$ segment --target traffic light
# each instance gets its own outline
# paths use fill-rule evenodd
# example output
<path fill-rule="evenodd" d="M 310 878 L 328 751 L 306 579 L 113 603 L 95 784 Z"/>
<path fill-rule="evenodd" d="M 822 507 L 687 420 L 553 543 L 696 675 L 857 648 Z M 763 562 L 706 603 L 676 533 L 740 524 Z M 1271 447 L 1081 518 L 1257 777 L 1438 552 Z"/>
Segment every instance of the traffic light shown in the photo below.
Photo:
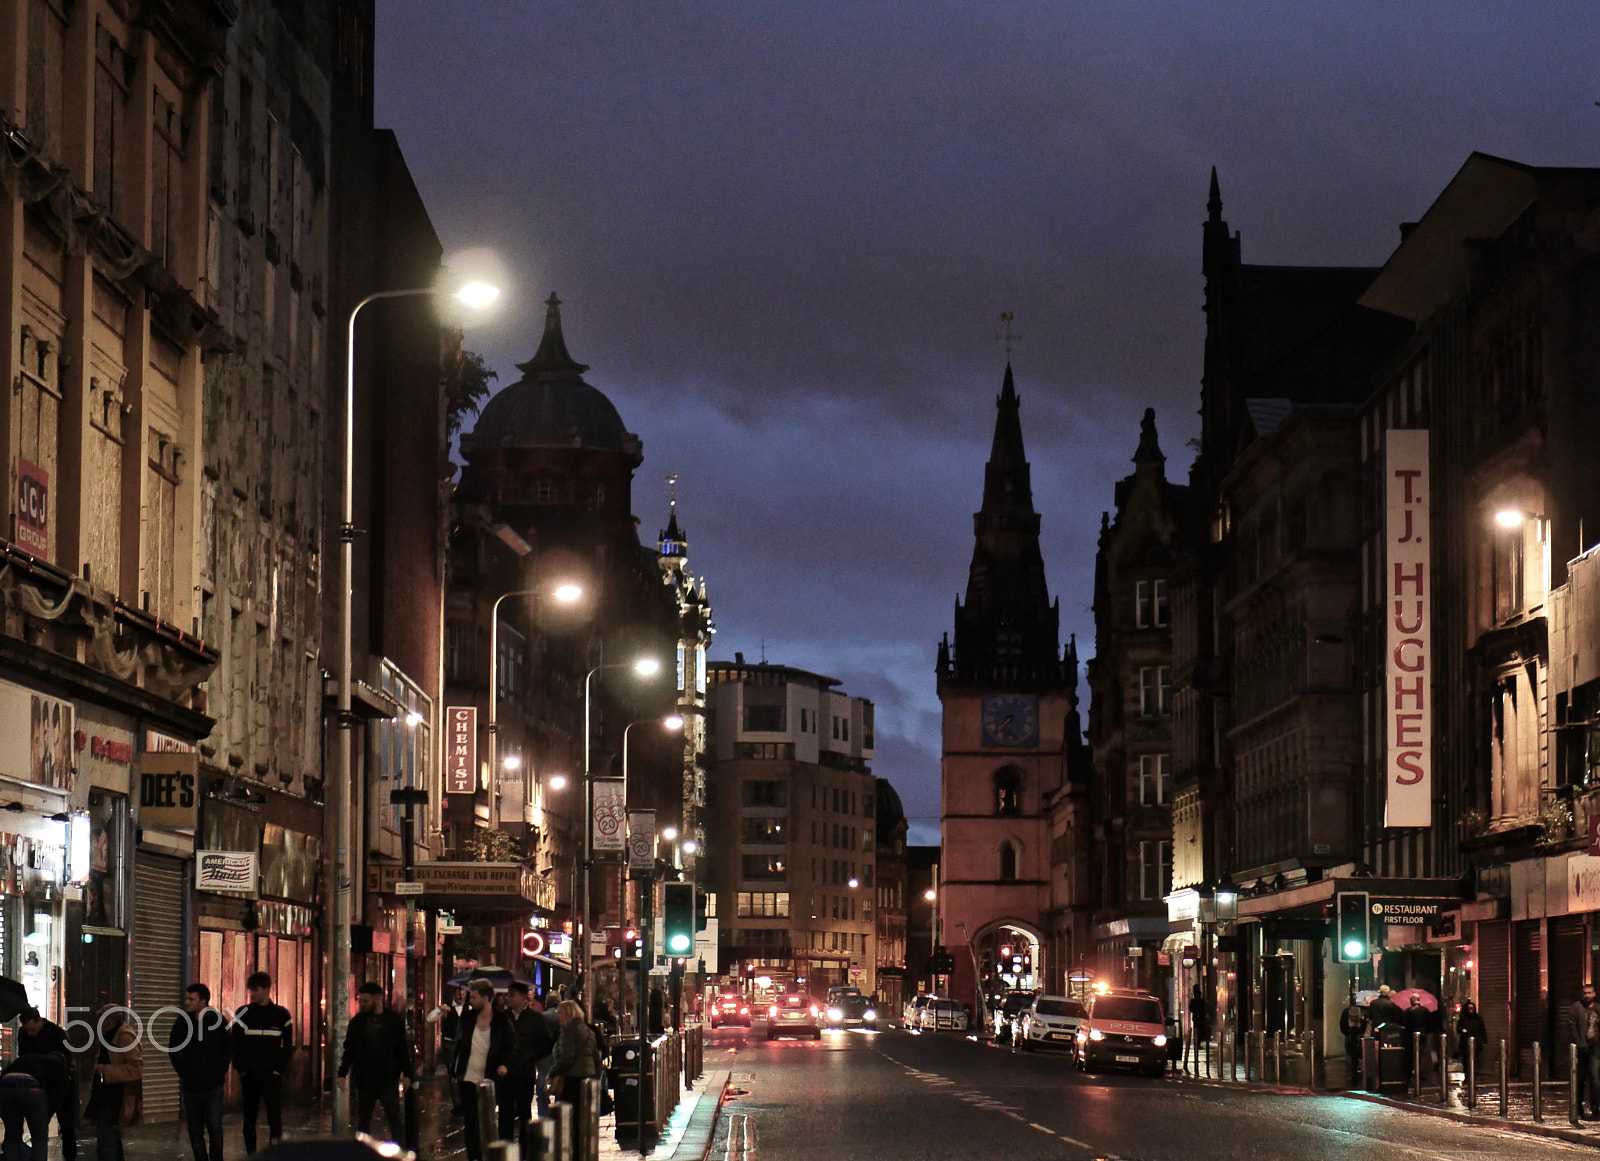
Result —
<path fill-rule="evenodd" d="M 1369 894 L 1364 892 L 1341 892 L 1336 895 L 1336 961 L 1343 963 L 1366 963 L 1371 959 Z"/>
<path fill-rule="evenodd" d="M 666 883 L 664 889 L 663 928 L 666 954 L 673 957 L 684 956 L 693 949 L 695 938 L 695 889 L 692 883 Z"/>
<path fill-rule="evenodd" d="M 706 931 L 708 924 L 708 893 L 697 888 L 695 894 L 695 928 L 696 932 Z"/>

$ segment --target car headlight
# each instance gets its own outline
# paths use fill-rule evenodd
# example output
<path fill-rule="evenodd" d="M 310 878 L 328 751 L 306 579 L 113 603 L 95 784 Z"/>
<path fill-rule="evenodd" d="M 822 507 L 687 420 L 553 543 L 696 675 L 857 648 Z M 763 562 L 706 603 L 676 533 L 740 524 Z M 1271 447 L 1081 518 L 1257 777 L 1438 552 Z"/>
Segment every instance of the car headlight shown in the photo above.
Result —
<path fill-rule="evenodd" d="M 1104 1040 L 1104 1033 L 1098 1029 L 1091 1028 L 1088 1034 L 1090 1040 L 1099 1041 Z"/>
<path fill-rule="evenodd" d="M 864 1012 L 863 1017 L 864 1021 L 873 1022 L 877 1019 L 877 1013 L 873 1010 L 869 1009 Z"/>
<path fill-rule="evenodd" d="M 828 1019 L 836 1021 L 842 1019 L 842 1010 L 836 1007 L 828 1008 Z"/>
<path fill-rule="evenodd" d="M 1164 1047 L 1167 1043 L 1167 1037 L 1163 1034 L 1158 1034 L 1153 1039 L 1153 1043 L 1158 1047 Z"/>

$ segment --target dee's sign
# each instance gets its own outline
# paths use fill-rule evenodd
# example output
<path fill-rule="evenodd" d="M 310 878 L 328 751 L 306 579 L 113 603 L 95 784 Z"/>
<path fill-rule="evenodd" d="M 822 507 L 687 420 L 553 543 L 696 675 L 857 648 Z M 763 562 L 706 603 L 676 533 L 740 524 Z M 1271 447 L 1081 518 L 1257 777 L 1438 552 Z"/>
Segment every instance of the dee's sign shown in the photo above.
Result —
<path fill-rule="evenodd" d="M 1385 573 L 1386 673 L 1386 825 L 1392 827 L 1427 827 L 1432 825 L 1431 750 L 1432 733 L 1430 620 L 1431 606 L 1428 435 L 1427 429 L 1389 429 L 1385 443 L 1386 549 Z"/>
<path fill-rule="evenodd" d="M 140 794 L 139 825 L 175 829 L 194 829 L 196 824 L 198 797 L 197 790 L 197 755 L 193 753 L 146 753 L 141 757 L 139 778 Z"/>
<path fill-rule="evenodd" d="M 445 750 L 445 790 L 447 794 L 474 794 L 477 788 L 476 727 L 476 707 L 448 707 L 446 711 Z"/>

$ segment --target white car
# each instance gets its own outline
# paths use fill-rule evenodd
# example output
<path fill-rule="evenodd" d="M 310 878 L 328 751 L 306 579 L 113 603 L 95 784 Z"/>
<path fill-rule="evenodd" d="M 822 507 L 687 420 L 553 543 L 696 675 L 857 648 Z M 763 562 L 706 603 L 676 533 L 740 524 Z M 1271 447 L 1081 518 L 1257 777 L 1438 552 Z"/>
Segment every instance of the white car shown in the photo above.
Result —
<path fill-rule="evenodd" d="M 969 1013 L 966 1005 L 960 1001 L 951 999 L 937 998 L 929 1001 L 920 1014 L 920 1028 L 924 1031 L 939 1031 L 944 1030 L 965 1032 L 969 1025 Z"/>
<path fill-rule="evenodd" d="M 1040 995 L 1015 1018 L 1012 1036 L 1013 1052 L 1033 1051 L 1042 1048 L 1059 1048 L 1076 1053 L 1076 1037 L 1086 1021 L 1086 1009 L 1081 1002 L 1064 996 L 1052 995 Z"/>
<path fill-rule="evenodd" d="M 903 1008 L 901 1025 L 906 1029 L 916 1029 L 921 1027 L 920 1019 L 922 1012 L 932 997 L 924 993 L 919 993 L 907 1001 Z"/>

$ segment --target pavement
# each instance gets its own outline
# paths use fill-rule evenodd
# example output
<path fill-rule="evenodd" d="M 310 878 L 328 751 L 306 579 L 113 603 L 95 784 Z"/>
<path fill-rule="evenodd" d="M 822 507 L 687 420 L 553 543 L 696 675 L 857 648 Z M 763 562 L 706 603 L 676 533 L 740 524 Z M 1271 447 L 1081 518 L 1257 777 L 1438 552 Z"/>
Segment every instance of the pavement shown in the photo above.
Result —
<path fill-rule="evenodd" d="M 1600 1134 L 1588 1121 L 1577 1131 L 1566 1125 L 1565 1088 L 1548 1090 L 1545 1125 L 1500 1121 L 1494 1091 L 1481 1092 L 1477 1111 L 1455 1106 L 1455 1088 L 1447 1105 L 1174 1076 L 1163 1078 L 1079 1072 L 1063 1054 L 1017 1054 L 957 1033 L 827 1032 L 820 1041 L 766 1040 L 760 1023 L 753 1030 L 723 1029 L 708 1034 L 705 1061 L 708 1075 L 688 1092 L 649 1161 L 847 1161 L 1094 1159 L 1105 1161 L 1412 1161 L 1476 1161 L 1480 1159 L 1591 1156 Z M 423 1081 L 423 1161 L 457 1161 L 464 1156 L 459 1120 L 450 1119 L 443 1081 Z M 189 1154 L 178 1125 L 128 1129 L 127 1161 L 174 1161 Z M 327 1124 L 319 1109 L 305 1109 L 287 1121 L 291 1136 L 319 1134 Z M 600 1157 L 608 1161 L 640 1157 L 618 1148 L 609 1116 L 603 1121 Z M 227 1158 L 244 1157 L 235 1114 L 229 1116 Z M 1521 1109 L 1513 1087 L 1512 1111 Z"/>

